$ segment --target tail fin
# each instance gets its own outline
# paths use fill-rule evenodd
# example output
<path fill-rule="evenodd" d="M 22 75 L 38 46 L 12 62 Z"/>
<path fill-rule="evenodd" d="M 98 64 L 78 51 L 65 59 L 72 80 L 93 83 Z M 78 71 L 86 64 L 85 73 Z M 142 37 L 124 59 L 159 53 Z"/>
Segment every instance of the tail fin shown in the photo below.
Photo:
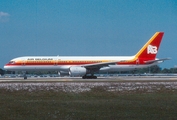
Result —
<path fill-rule="evenodd" d="M 135 56 L 139 61 L 139 62 L 142 61 L 140 62 L 151 60 L 155 60 L 156 56 L 157 53 L 162 39 L 164 32 L 156 32 L 149 40 L 139 51 Z"/>

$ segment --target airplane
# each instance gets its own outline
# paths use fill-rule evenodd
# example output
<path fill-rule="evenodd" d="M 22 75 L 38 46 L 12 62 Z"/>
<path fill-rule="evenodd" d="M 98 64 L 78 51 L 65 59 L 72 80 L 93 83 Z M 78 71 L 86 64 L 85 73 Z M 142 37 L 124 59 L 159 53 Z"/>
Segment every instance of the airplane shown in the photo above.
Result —
<path fill-rule="evenodd" d="M 20 71 L 24 72 L 24 79 L 27 79 L 26 72 L 29 71 L 43 71 L 41 70 L 50 71 L 57 71 L 61 75 L 67 74 L 71 76 L 82 76 L 83 79 L 95 79 L 98 77 L 93 75 L 96 74 L 94 73 L 105 71 L 109 72 L 110 71 L 125 71 L 136 70 L 136 69 L 149 67 L 161 63 L 165 60 L 169 60 L 169 58 L 160 59 L 156 58 L 162 38 L 164 34 L 164 32 L 156 32 L 148 41 L 135 55 L 131 56 L 28 56 L 20 57 L 12 59 L 9 63 L 5 64 L 4 69 L 10 71 Z"/>

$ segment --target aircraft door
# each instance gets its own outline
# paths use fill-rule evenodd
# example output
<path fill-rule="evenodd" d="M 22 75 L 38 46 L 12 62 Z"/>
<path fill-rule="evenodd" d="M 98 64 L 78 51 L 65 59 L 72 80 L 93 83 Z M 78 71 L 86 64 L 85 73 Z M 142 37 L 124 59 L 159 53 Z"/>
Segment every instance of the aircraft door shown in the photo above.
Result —
<path fill-rule="evenodd" d="M 22 60 L 22 61 L 21 65 L 24 66 L 26 65 L 26 60 Z"/>
<path fill-rule="evenodd" d="M 54 60 L 54 66 L 57 66 L 58 64 L 58 60 L 56 60 L 58 59 Z"/>

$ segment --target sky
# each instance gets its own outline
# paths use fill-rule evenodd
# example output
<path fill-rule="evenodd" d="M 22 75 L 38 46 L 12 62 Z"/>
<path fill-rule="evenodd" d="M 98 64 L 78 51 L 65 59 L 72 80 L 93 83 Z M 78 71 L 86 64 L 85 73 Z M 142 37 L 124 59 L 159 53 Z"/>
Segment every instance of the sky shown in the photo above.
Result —
<path fill-rule="evenodd" d="M 0 68 L 3 68 L 4 64 L 8 63 L 11 59 L 22 56 L 99 56 L 127 56 L 136 54 L 139 50 L 149 39 L 156 31 L 164 31 L 164 36 L 160 48 L 157 55 L 157 58 L 165 58 L 169 57 L 172 59 L 158 65 L 162 68 L 172 68 L 177 65 L 177 0 L 135 0 L 62 0 L 0 0 Z"/>

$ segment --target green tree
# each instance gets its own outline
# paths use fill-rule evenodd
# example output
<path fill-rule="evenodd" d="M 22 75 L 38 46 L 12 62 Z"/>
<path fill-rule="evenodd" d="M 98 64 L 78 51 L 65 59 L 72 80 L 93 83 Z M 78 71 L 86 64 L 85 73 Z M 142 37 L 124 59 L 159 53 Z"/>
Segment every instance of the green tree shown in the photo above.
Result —
<path fill-rule="evenodd" d="M 160 72 L 163 73 L 171 73 L 169 69 L 165 68 Z"/>
<path fill-rule="evenodd" d="M 138 73 L 140 74 L 147 73 L 160 73 L 161 72 L 161 68 L 157 65 L 152 66 L 147 68 L 138 69 L 135 73 L 139 74 Z"/>
<path fill-rule="evenodd" d="M 160 73 L 161 69 L 158 65 L 156 65 L 151 67 L 150 68 L 150 72 L 153 73 Z"/>
<path fill-rule="evenodd" d="M 5 71 L 4 70 L 0 68 L 0 75 L 4 75 Z"/>

